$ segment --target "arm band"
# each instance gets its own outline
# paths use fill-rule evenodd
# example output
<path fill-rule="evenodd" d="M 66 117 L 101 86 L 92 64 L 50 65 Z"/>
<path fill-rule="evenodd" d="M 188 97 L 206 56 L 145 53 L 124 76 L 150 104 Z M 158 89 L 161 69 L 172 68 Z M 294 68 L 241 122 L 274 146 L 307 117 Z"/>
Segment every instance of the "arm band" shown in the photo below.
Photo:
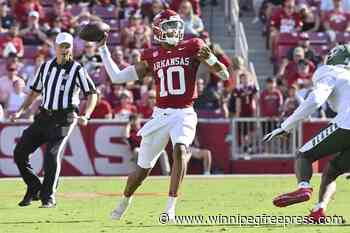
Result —
<path fill-rule="evenodd" d="M 222 80 L 224 80 L 224 81 L 229 79 L 229 73 L 227 69 L 225 69 L 221 70 L 221 71 L 217 73 L 218 77 Z"/>
<path fill-rule="evenodd" d="M 218 62 L 218 60 L 216 56 L 213 54 L 211 52 L 209 58 L 205 60 L 208 65 L 212 66 Z"/>

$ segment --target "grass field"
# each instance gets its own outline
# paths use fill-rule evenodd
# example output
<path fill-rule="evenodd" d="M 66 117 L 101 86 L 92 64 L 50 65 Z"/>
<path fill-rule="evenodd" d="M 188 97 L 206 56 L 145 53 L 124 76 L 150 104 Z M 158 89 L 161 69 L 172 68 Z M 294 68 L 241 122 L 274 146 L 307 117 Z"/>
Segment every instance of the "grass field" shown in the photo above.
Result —
<path fill-rule="evenodd" d="M 109 220 L 109 212 L 113 209 L 125 183 L 123 178 L 110 178 L 96 179 L 92 178 L 86 179 L 61 179 L 58 197 L 58 206 L 54 209 L 38 209 L 39 201 L 29 207 L 23 208 L 18 207 L 17 203 L 21 198 L 25 188 L 21 180 L 0 180 L 0 233 L 32 233 L 36 232 L 55 233 L 89 233 L 116 232 L 145 233 L 150 232 L 154 233 L 191 232 L 234 232 L 243 233 L 248 232 L 271 233 L 284 232 L 289 233 L 293 232 L 318 233 L 327 232 L 346 233 L 350 232 L 350 224 L 336 225 L 287 225 L 241 226 L 232 224 L 192 225 L 161 225 L 158 221 L 159 214 L 163 211 L 167 200 L 168 178 L 152 178 L 146 181 L 139 191 L 125 217 L 121 222 Z M 185 180 L 180 199 L 177 206 L 178 215 L 245 215 L 306 215 L 316 201 L 317 192 L 315 192 L 313 199 L 307 203 L 286 208 L 274 208 L 270 200 L 276 195 L 285 191 L 290 191 L 295 188 L 295 180 L 293 176 L 257 176 L 247 177 L 235 176 L 215 178 L 199 178 L 187 176 Z M 338 183 L 338 191 L 335 199 L 328 208 L 328 215 L 338 214 L 346 219 L 350 219 L 349 204 L 350 182 L 340 177 Z M 317 189 L 320 177 L 313 177 L 313 186 Z"/>

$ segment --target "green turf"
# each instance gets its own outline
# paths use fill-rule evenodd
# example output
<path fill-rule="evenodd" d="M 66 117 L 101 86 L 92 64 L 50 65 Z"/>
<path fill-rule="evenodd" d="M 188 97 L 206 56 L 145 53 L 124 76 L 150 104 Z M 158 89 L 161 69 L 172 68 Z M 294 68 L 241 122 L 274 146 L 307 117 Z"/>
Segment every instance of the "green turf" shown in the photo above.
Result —
<path fill-rule="evenodd" d="M 154 233 L 191 232 L 266 232 L 270 233 L 285 232 L 309 233 L 336 232 L 350 232 L 350 224 L 321 226 L 313 225 L 289 225 L 285 227 L 281 225 L 249 226 L 229 225 L 162 225 L 158 223 L 158 217 L 164 208 L 167 199 L 168 179 L 151 179 L 145 182 L 139 192 L 147 195 L 137 196 L 124 219 L 119 222 L 109 220 L 108 215 L 119 197 L 112 196 L 123 189 L 125 181 L 115 177 L 115 179 L 61 180 L 58 199 L 58 206 L 54 209 L 38 209 L 39 203 L 35 201 L 32 206 L 24 208 L 17 207 L 17 203 L 20 199 L 24 191 L 24 185 L 20 180 L 6 181 L 0 181 L 0 233 L 32 233 L 36 232 L 55 233 L 84 233 L 117 232 L 143 233 L 150 232 Z M 271 203 L 271 199 L 276 195 L 284 191 L 290 191 L 295 188 L 295 177 L 264 177 L 233 177 L 214 179 L 202 179 L 186 177 L 181 196 L 177 206 L 177 215 L 231 215 L 235 214 L 246 215 L 305 215 L 316 201 L 317 191 L 311 201 L 307 203 L 286 208 L 274 208 Z M 350 183 L 341 176 L 338 182 L 338 191 L 335 199 L 329 207 L 328 214 L 342 215 L 346 219 L 350 219 L 348 196 L 350 192 Z M 313 182 L 315 188 L 319 183 L 319 177 L 314 177 Z"/>

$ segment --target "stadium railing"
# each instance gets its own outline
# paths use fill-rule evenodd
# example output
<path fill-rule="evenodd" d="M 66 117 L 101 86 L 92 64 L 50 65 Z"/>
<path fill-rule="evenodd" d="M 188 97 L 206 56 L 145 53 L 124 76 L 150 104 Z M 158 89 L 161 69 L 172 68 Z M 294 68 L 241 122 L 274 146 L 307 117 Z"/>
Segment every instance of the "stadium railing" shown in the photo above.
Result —
<path fill-rule="evenodd" d="M 280 121 L 269 118 L 254 117 L 252 118 L 233 118 L 231 121 L 231 136 L 230 140 L 231 144 L 231 150 L 232 160 L 245 159 L 256 159 L 279 158 L 289 158 L 294 157 L 296 151 L 301 141 L 301 128 L 300 126 L 295 129 L 292 134 L 285 138 L 277 138 L 267 143 L 262 143 L 263 136 L 279 126 Z"/>

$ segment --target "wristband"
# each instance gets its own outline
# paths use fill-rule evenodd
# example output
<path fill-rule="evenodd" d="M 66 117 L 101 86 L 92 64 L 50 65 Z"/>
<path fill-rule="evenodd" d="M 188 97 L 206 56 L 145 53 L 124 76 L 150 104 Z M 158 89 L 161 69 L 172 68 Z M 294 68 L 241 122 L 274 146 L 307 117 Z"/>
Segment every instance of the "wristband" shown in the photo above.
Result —
<path fill-rule="evenodd" d="M 216 56 L 213 54 L 211 52 L 209 58 L 205 60 L 208 65 L 212 66 L 218 62 L 218 60 Z"/>
<path fill-rule="evenodd" d="M 225 70 L 222 70 L 219 72 L 217 74 L 221 80 L 228 80 L 229 78 L 229 71 L 228 73 L 227 69 L 223 69 Z"/>

